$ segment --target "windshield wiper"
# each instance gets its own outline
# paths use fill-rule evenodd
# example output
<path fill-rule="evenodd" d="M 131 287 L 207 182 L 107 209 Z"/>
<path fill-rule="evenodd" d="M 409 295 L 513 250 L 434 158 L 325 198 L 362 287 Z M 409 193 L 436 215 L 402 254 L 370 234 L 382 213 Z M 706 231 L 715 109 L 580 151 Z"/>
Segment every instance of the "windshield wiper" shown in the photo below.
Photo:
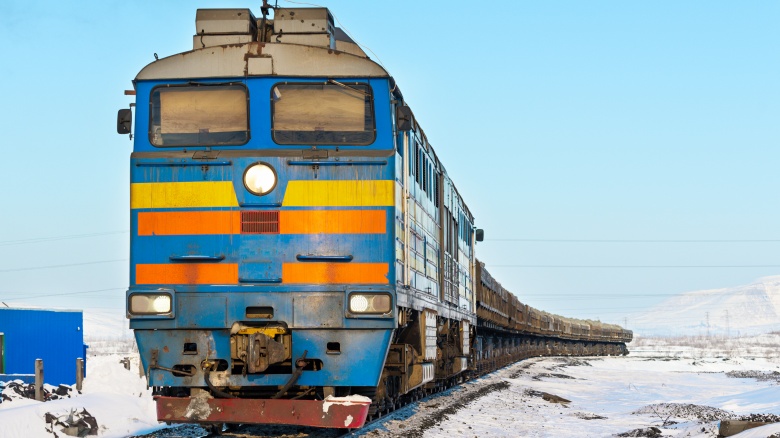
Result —
<path fill-rule="evenodd" d="M 369 93 L 359 89 L 351 87 L 347 85 L 332 79 L 328 79 L 328 81 L 327 82 L 341 87 L 364 95 L 365 96 L 369 96 Z"/>

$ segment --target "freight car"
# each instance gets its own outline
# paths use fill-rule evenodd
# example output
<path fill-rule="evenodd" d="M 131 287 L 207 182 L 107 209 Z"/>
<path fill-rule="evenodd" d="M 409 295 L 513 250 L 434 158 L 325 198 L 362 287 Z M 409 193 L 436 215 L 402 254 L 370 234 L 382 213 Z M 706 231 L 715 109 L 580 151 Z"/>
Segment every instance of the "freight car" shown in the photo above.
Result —
<path fill-rule="evenodd" d="M 477 345 L 475 349 L 474 366 L 477 373 L 487 372 L 528 357 L 547 355 L 623 355 L 629 353 L 625 344 L 631 341 L 633 336 L 632 332 L 615 325 L 564 317 L 547 313 L 524 304 L 518 300 L 516 296 L 502 287 L 500 283 L 493 278 L 482 263 L 477 260 L 477 277 L 479 281 L 477 288 Z"/>
<path fill-rule="evenodd" d="M 264 1 L 259 20 L 249 9 L 198 10 L 192 50 L 156 60 L 139 71 L 133 82 L 136 102 L 118 113 L 117 131 L 126 134 L 134 132 L 130 188 L 131 250 L 127 313 L 156 402 L 159 421 L 197 423 L 214 426 L 224 423 L 277 423 L 346 428 L 361 427 L 369 415 L 378 415 L 407 401 L 530 354 L 619 354 L 630 335 L 615 327 L 561 318 L 522 304 L 476 263 L 474 248 L 483 235 L 392 77 L 339 28 L 326 8 L 272 8 Z"/>

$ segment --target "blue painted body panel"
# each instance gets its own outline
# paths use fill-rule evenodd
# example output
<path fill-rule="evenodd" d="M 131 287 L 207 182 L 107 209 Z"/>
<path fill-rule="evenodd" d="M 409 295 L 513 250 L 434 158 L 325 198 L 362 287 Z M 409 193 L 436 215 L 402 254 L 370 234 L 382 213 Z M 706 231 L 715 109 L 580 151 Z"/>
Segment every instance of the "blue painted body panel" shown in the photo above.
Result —
<path fill-rule="evenodd" d="M 367 162 L 359 166 L 313 166 L 302 162 L 301 156 L 276 156 L 265 151 L 310 150 L 311 145 L 278 145 L 271 138 L 270 94 L 273 85 L 282 82 L 325 82 L 325 78 L 251 78 L 199 81 L 205 83 L 237 82 L 247 86 L 250 103 L 250 141 L 243 146 L 187 147 L 153 147 L 148 138 L 150 90 L 163 82 L 136 82 L 137 97 L 134 151 L 145 155 L 131 159 L 131 183 L 231 181 L 239 206 L 190 208 L 186 211 L 223 211 L 258 210 L 257 205 L 280 205 L 270 210 L 294 210 L 369 209 L 385 211 L 386 229 L 385 234 L 242 234 L 138 236 L 138 214 L 147 211 L 163 212 L 181 210 L 160 208 L 131 210 L 131 285 L 136 277 L 135 264 L 168 264 L 172 255 L 217 254 L 226 256 L 220 263 L 238 263 L 239 278 L 282 278 L 282 263 L 295 263 L 297 254 L 350 254 L 354 263 L 388 263 L 388 283 L 384 285 L 300 284 L 158 285 L 174 291 L 174 318 L 131 317 L 130 326 L 135 332 L 144 367 L 148 369 L 152 350 L 157 350 L 159 366 L 194 365 L 196 376 L 177 377 L 164 370 L 150 370 L 150 386 L 205 386 L 200 364 L 205 357 L 230 361 L 230 328 L 237 322 L 263 323 L 246 317 L 247 306 L 273 307 L 273 322 L 282 323 L 290 329 L 293 360 L 307 351 L 307 358 L 323 361 L 321 371 L 304 371 L 298 385 L 325 386 L 377 386 L 397 321 L 395 313 L 386 317 L 346 317 L 347 295 L 350 291 L 385 292 L 395 298 L 395 261 L 396 207 L 293 207 L 281 206 L 290 180 L 397 180 L 388 79 L 343 80 L 370 84 L 373 90 L 377 140 L 369 146 L 318 146 L 316 149 L 385 152 L 382 157 L 352 155 L 349 160 Z M 266 196 L 256 196 L 246 190 L 242 181 L 244 169 L 258 161 L 267 162 L 277 171 L 278 185 Z M 282 386 L 291 378 L 288 374 L 233 374 L 221 371 L 233 386 Z M 188 150 L 230 151 L 230 156 L 220 156 L 206 168 L 201 165 L 207 163 L 188 158 L 156 157 L 151 153 L 181 153 Z M 330 354 L 325 350 L 328 342 L 340 343 L 341 354 Z M 183 343 L 197 343 L 197 355 L 184 354 Z M 128 292 L 156 289 L 157 285 L 132 285 Z M 188 81 L 170 81 L 163 83 L 174 84 Z"/>
<path fill-rule="evenodd" d="M 323 368 L 318 371 L 304 371 L 298 381 L 299 385 L 324 386 L 377 386 L 393 330 L 305 329 L 292 331 L 293 357 L 298 358 L 306 351 L 307 358 L 322 360 Z M 198 351 L 207 350 L 211 358 L 230 358 L 230 330 L 218 330 L 136 330 L 136 337 L 140 352 L 150 352 L 153 348 L 158 350 L 160 366 L 171 368 L 175 365 L 194 365 L 197 373 L 194 377 L 176 377 L 167 371 L 150 370 L 150 386 L 203 386 L 203 375 L 200 371 L 201 357 L 182 355 L 182 345 L 186 342 L 198 343 Z M 230 386 L 271 386 L 284 385 L 291 378 L 292 370 L 286 374 L 230 374 L 227 378 Z M 333 355 L 326 352 L 327 342 L 341 342 L 341 354 Z"/>
<path fill-rule="evenodd" d="M 4 333 L 5 374 L 35 374 L 35 359 L 44 359 L 44 381 L 52 385 L 63 384 L 73 384 L 76 379 L 76 359 L 80 357 L 86 360 L 83 339 L 83 316 L 81 311 L 57 311 L 51 310 L 0 308 L 0 332 Z"/>

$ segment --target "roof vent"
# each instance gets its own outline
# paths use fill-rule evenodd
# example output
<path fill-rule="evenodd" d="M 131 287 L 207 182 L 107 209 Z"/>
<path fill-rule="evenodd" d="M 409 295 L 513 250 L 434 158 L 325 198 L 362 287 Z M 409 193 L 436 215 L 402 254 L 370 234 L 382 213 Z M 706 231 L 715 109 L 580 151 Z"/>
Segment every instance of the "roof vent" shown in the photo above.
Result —
<path fill-rule="evenodd" d="M 327 8 L 276 8 L 274 15 L 274 37 L 271 42 L 276 42 L 325 47 L 336 49 L 336 34 L 333 17 Z"/>
<path fill-rule="evenodd" d="M 196 33 L 193 37 L 193 50 L 215 46 L 249 43 L 256 40 L 257 30 L 257 20 L 249 9 L 198 9 L 196 15 Z"/>

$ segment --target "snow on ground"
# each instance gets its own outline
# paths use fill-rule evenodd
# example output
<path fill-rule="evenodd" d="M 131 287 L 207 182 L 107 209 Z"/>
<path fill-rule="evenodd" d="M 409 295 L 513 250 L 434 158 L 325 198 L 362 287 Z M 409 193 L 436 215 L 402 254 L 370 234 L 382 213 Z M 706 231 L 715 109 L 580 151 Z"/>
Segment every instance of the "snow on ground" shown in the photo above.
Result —
<path fill-rule="evenodd" d="M 661 349 L 653 351 L 651 340 L 644 344 L 642 353 L 619 357 L 573 359 L 561 358 L 535 358 L 514 365 L 463 387 L 449 396 L 433 399 L 419 405 L 411 415 L 404 415 L 403 420 L 390 421 L 364 435 L 370 437 L 408 436 L 441 437 L 606 437 L 656 426 L 664 436 L 705 438 L 718 436 L 719 419 L 734 419 L 747 414 L 780 414 L 780 361 L 774 353 L 780 343 L 780 335 L 771 335 L 773 348 L 751 347 L 754 355 L 729 357 L 717 353 L 721 350 L 703 350 L 684 345 L 675 347 L 660 339 Z M 504 389 L 492 392 L 458 409 L 447 408 L 449 400 L 469 392 L 471 386 L 492 385 L 505 381 Z M 767 437 L 780 430 L 780 423 L 744 432 L 735 437 Z M 766 345 L 767 335 L 752 340 L 759 345 Z M 571 401 L 567 403 L 554 403 L 556 396 Z M 750 338 L 742 338 L 743 347 L 752 343 Z M 729 376 L 752 376 L 762 378 L 738 378 Z"/>
<path fill-rule="evenodd" d="M 714 342 L 709 338 L 702 348 L 695 342 L 681 338 L 678 346 L 668 339 L 641 339 L 628 357 L 588 358 L 535 358 L 516 364 L 452 391 L 447 395 L 433 398 L 413 407 L 402 417 L 394 415 L 377 427 L 360 433 L 367 437 L 398 436 L 453 437 L 500 436 L 551 437 L 606 437 L 640 428 L 657 427 L 664 436 L 705 438 L 717 436 L 718 418 L 748 414 L 780 414 L 780 373 L 780 358 L 777 354 L 780 334 Z M 26 399 L 0 402 L 0 438 L 10 437 L 52 438 L 54 434 L 47 432 L 46 413 L 59 416 L 84 409 L 97 420 L 99 437 L 121 437 L 147 433 L 165 426 L 157 424 L 151 392 L 138 372 L 138 358 L 131 341 L 92 339 L 87 365 L 88 372 L 81 395 L 74 390 L 69 398 L 42 403 Z M 740 438 L 764 438 L 780 431 L 780 423 L 734 435 Z M 459 404 L 454 400 L 461 393 L 475 394 L 469 402 Z M 131 369 L 127 371 L 119 361 L 125 357 L 132 357 Z M 553 395 L 565 399 L 570 403 L 552 403 Z"/>
<path fill-rule="evenodd" d="M 536 359 L 533 365 L 518 375 L 503 377 L 510 385 L 506 390 L 488 395 L 427 433 L 425 437 L 471 436 L 516 436 L 539 437 L 584 436 L 601 437 L 652 426 L 660 427 L 671 411 L 662 407 L 647 408 L 650 405 L 665 403 L 692 404 L 733 411 L 738 414 L 761 413 L 779 413 L 780 386 L 751 380 L 725 377 L 724 371 L 735 370 L 777 369 L 777 365 L 762 360 L 742 361 L 697 360 L 693 359 L 666 360 L 627 357 L 619 358 L 587 359 L 588 365 L 557 367 L 560 363 L 554 358 Z M 712 437 L 717 429 L 717 421 L 702 424 L 694 412 L 691 418 L 672 417 L 678 424 L 662 429 L 665 436 Z M 571 400 L 568 404 L 552 403 L 537 395 L 542 392 Z"/>
<path fill-rule="evenodd" d="M 156 413 L 150 390 L 146 388 L 145 378 L 139 376 L 137 364 L 129 371 L 119 362 L 124 356 L 114 354 L 101 356 L 90 356 L 87 360 L 87 377 L 84 381 L 81 394 L 77 393 L 74 386 L 70 397 L 43 403 L 27 399 L 0 402 L 0 437 L 5 438 L 27 437 L 32 438 L 42 437 L 51 438 L 55 435 L 47 431 L 46 413 L 56 416 L 64 416 L 84 409 L 96 419 L 98 427 L 98 437 L 121 437 L 161 428 L 156 419 Z M 66 436 L 55 427 L 58 437 Z"/>

